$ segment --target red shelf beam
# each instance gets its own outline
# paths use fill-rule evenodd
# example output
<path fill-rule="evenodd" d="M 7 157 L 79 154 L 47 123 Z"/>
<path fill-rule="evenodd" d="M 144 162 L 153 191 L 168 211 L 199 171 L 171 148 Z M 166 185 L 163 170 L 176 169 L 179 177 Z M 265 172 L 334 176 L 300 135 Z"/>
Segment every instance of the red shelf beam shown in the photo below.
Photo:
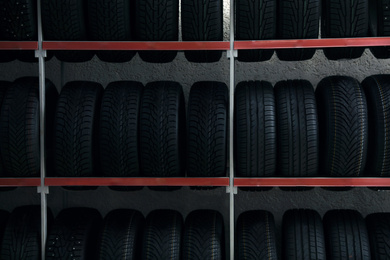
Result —
<path fill-rule="evenodd" d="M 224 178 L 45 178 L 45 186 L 229 186 L 229 178 Z"/>
<path fill-rule="evenodd" d="M 0 41 L 0 50 L 37 50 L 38 48 L 38 42 L 31 42 L 13 41 Z"/>
<path fill-rule="evenodd" d="M 306 39 L 284 40 L 276 40 L 242 41 L 234 41 L 234 49 L 275 49 L 298 48 L 318 48 L 341 47 L 361 47 L 384 46 L 390 46 L 390 37 L 372 37 L 368 38 L 355 38 L 323 39 Z"/>
<path fill-rule="evenodd" d="M 68 42 L 50 41 L 46 41 L 42 43 L 43 49 L 50 50 L 229 50 L 230 46 L 230 42 Z"/>
<path fill-rule="evenodd" d="M 26 187 L 36 187 L 41 185 L 41 181 L 40 178 L 0 178 L 0 187 L 19 187 L 21 186 Z"/>
<path fill-rule="evenodd" d="M 390 187 L 390 178 L 369 178 L 362 177 L 358 178 L 234 178 L 234 186 L 239 187 L 305 187 Z"/>

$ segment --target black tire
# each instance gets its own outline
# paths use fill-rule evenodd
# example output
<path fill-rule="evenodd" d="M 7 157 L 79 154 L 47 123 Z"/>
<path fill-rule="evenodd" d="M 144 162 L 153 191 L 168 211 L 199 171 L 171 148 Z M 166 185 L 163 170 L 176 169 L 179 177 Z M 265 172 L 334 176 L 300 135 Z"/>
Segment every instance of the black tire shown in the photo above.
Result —
<path fill-rule="evenodd" d="M 276 39 L 277 7 L 276 0 L 235 0 L 236 27 L 235 40 L 267 40 Z M 270 60 L 275 50 L 239 50 L 237 60 L 243 62 L 254 62 Z"/>
<path fill-rule="evenodd" d="M 370 12 L 369 15 L 370 35 L 373 37 L 386 37 L 390 36 L 390 20 L 387 18 L 390 17 L 390 10 L 389 8 L 390 4 L 390 0 L 379 0 L 375 1 L 369 1 L 369 8 Z M 390 46 L 379 46 L 377 47 L 371 47 L 370 49 L 372 53 L 376 58 L 381 59 L 386 59 L 390 58 Z"/>
<path fill-rule="evenodd" d="M 5 63 L 13 61 L 17 58 L 18 51 L 8 50 L 4 51 L 0 51 L 0 63 Z M 3 40 L 5 39 L 0 39 Z"/>
<path fill-rule="evenodd" d="M 370 246 L 366 226 L 363 218 L 359 212 L 352 210 L 331 210 L 325 214 L 323 222 L 324 222 L 324 228 L 326 241 L 327 259 L 338 260 L 351 259 L 370 260 Z"/>
<path fill-rule="evenodd" d="M 190 91 L 188 104 L 187 150 L 187 175 L 193 177 L 221 177 L 226 176 L 227 148 L 228 102 L 228 90 L 226 84 L 219 82 L 208 82 L 198 82 L 193 85 Z"/>
<path fill-rule="evenodd" d="M 223 0 L 181 0 L 181 7 L 182 35 L 183 41 L 223 41 Z M 184 53 L 187 60 L 191 62 L 206 62 L 210 63 L 219 61 L 222 55 L 222 51 L 185 51 Z"/>
<path fill-rule="evenodd" d="M 132 18 L 135 14 L 135 5 L 132 5 L 133 1 L 123 0 L 108 1 L 104 0 L 88 0 L 88 7 L 89 33 L 91 40 L 98 41 L 129 41 L 133 40 L 133 30 L 134 25 L 132 22 Z M 121 63 L 130 61 L 135 56 L 136 52 L 134 51 L 97 51 L 96 54 L 100 60 L 107 62 L 116 62 Z"/>
<path fill-rule="evenodd" d="M 319 23 L 321 8 L 321 4 L 320 0 L 279 0 L 278 12 L 278 39 L 317 39 L 319 35 Z M 311 59 L 317 49 L 281 49 L 276 51 L 279 59 L 285 61 L 299 61 Z"/>
<path fill-rule="evenodd" d="M 20 61 L 22 62 L 33 63 L 38 63 L 38 59 L 39 58 L 35 57 L 35 51 L 25 50 L 20 50 L 22 51 L 18 51 L 17 54 L 16 58 Z M 45 59 L 45 61 L 49 61 L 53 56 L 53 55 L 51 52 L 47 52 L 47 57 L 43 59 Z"/>
<path fill-rule="evenodd" d="M 144 177 L 177 177 L 184 176 L 185 172 L 185 134 L 185 111 L 184 96 L 182 88 L 179 83 L 166 81 L 164 82 L 156 82 L 148 83 L 145 87 L 141 101 L 139 129 L 140 133 L 140 155 L 141 171 Z"/>
<path fill-rule="evenodd" d="M 319 137 L 317 111 L 316 101 L 314 91 L 310 82 L 303 80 L 293 80 L 291 81 L 282 81 L 277 83 L 274 88 L 275 94 L 277 118 L 278 125 L 277 129 L 278 137 L 278 154 L 277 171 L 279 175 L 292 177 L 295 176 L 318 176 L 319 144 Z"/>
<path fill-rule="evenodd" d="M 8 88 L 11 87 L 12 83 L 10 82 L 4 81 L 0 81 L 0 123 L 1 121 L 1 110 L 2 104 Z M 3 161 L 1 154 L 1 147 L 0 149 L 0 176 L 4 176 L 6 175 L 4 170 Z M 1 239 L 1 235 L 0 233 L 0 237 Z M 1 130 L 0 133 L 1 135 Z"/>
<path fill-rule="evenodd" d="M 36 0 L 0 0 L 0 18 L 0 34 L 2 39 L 9 41 L 36 41 L 38 33 L 37 24 L 37 16 L 36 18 L 37 11 L 37 7 Z"/>
<path fill-rule="evenodd" d="M 32 77 L 26 77 L 16 80 L 6 91 L 1 108 L 0 123 L 0 152 L 2 159 L 6 176 L 13 177 L 36 177 L 40 176 L 40 141 L 39 101 L 39 82 L 38 78 Z M 47 111 L 52 110 L 58 95 L 54 86 L 50 81 L 46 80 L 46 90 L 48 93 L 46 97 L 47 107 Z M 52 117 L 48 116 L 47 121 L 49 125 L 52 124 Z"/>
<path fill-rule="evenodd" d="M 9 219 L 10 214 L 9 212 L 4 210 L 0 210 L 0 251 L 1 249 L 1 245 L 3 240 L 4 232 L 5 231 L 6 225 Z"/>
<path fill-rule="evenodd" d="M 301 209 L 295 210 L 288 210 L 283 216 L 283 259 L 289 260 L 290 259 L 297 259 L 308 260 L 313 259 L 322 260 L 326 260 L 325 238 L 322 221 L 320 216 L 316 211 L 312 210 Z"/>
<path fill-rule="evenodd" d="M 361 176 L 364 171 L 366 163 L 368 140 L 367 108 L 366 99 L 362 88 L 357 80 L 349 77 L 337 76 L 332 76 L 324 79 L 319 83 L 316 92 L 320 130 L 320 162 L 321 176 L 346 177 L 354 177 Z"/>
<path fill-rule="evenodd" d="M 42 21 L 44 40 L 59 41 L 84 41 L 89 40 L 87 37 L 87 22 L 85 6 L 86 8 L 86 0 L 42 0 L 41 4 L 42 16 Z M 66 62 L 85 62 L 91 60 L 94 55 L 94 51 L 54 51 L 55 56 L 61 61 Z"/>
<path fill-rule="evenodd" d="M 182 246 L 182 259 L 185 260 L 208 259 L 225 260 L 225 239 L 223 217 L 219 212 L 212 210 L 197 210 L 190 213 L 186 218 Z"/>
<path fill-rule="evenodd" d="M 105 218 L 101 230 L 101 235 L 99 236 L 98 257 L 97 259 L 102 260 L 124 259 L 129 260 L 134 260 L 141 259 L 142 239 L 144 224 L 144 218 L 140 212 L 132 210 L 120 209 L 110 212 Z"/>
<path fill-rule="evenodd" d="M 0 260 L 14 260 L 18 259 L 39 260 L 41 259 L 41 207 L 37 205 L 35 206 L 24 206 L 16 208 L 13 210 L 8 219 L 1 242 L 1 253 Z M 53 217 L 49 210 L 47 216 L 49 226 L 51 224 Z"/>
<path fill-rule="evenodd" d="M 371 258 L 374 260 L 385 260 L 390 258 L 390 243 L 389 239 L 390 235 L 390 213 L 374 213 L 376 214 L 371 214 L 366 217 L 366 221 L 371 249 Z"/>
<path fill-rule="evenodd" d="M 112 177 L 140 177 L 138 148 L 139 146 L 138 122 L 141 96 L 143 85 L 138 82 L 126 81 L 110 83 L 105 90 L 102 99 L 100 117 L 99 145 L 100 151 L 100 162 L 103 176 Z"/>
<path fill-rule="evenodd" d="M 180 251 L 183 226 L 183 219 L 179 212 L 171 210 L 154 210 L 147 217 L 143 237 L 142 260 L 164 260 L 166 259 L 177 260 L 181 259 Z"/>
<path fill-rule="evenodd" d="M 178 0 L 163 0 L 159 1 L 149 0 L 136 0 L 136 16 L 135 14 L 136 22 L 136 41 L 178 41 L 178 24 L 179 2 Z M 173 61 L 177 55 L 177 51 L 139 51 L 139 55 L 143 61 L 153 63 L 167 63 Z"/>
<path fill-rule="evenodd" d="M 101 99 L 103 88 L 100 84 L 92 82 L 86 82 L 76 81 L 67 83 L 62 90 L 57 105 L 55 117 L 53 146 L 55 175 L 57 177 L 87 177 L 98 176 L 97 158 L 98 154 L 97 148 L 98 128 L 98 122 Z"/>
<path fill-rule="evenodd" d="M 276 169 L 277 147 L 276 124 L 276 113 L 274 91 L 271 83 L 263 81 L 250 81 L 246 82 L 240 82 L 235 89 L 235 141 L 236 175 L 239 177 L 261 177 L 274 176 Z"/>
<path fill-rule="evenodd" d="M 241 213 L 237 220 L 236 256 L 237 260 L 247 260 L 262 259 L 277 260 L 278 256 L 276 244 L 276 236 L 274 218 L 270 212 L 258 210 Z"/>
<path fill-rule="evenodd" d="M 390 176 L 390 162 L 388 156 L 390 152 L 390 144 L 387 136 L 390 136 L 390 118 L 388 118 L 390 111 L 388 104 L 390 104 L 390 75 L 375 75 L 367 78 L 362 82 L 362 84 L 366 97 L 367 101 L 368 117 L 370 121 L 368 128 L 368 136 L 369 138 L 368 143 L 367 162 L 371 162 L 366 164 L 366 175 L 370 175 L 382 177 L 386 176 Z"/>
<path fill-rule="evenodd" d="M 322 10 L 321 29 L 322 38 L 335 38 L 358 37 L 367 37 L 369 32 L 368 27 L 368 0 L 323 0 Z M 351 59 L 359 58 L 364 51 L 364 48 L 325 48 L 324 51 L 325 56 L 330 60 Z"/>
<path fill-rule="evenodd" d="M 96 259 L 98 239 L 98 231 L 103 219 L 97 210 L 88 208 L 69 208 L 61 211 L 57 216 L 50 228 L 48 234 L 46 246 L 46 259 L 51 260 L 58 259 L 65 260 L 80 259 L 78 260 Z"/>

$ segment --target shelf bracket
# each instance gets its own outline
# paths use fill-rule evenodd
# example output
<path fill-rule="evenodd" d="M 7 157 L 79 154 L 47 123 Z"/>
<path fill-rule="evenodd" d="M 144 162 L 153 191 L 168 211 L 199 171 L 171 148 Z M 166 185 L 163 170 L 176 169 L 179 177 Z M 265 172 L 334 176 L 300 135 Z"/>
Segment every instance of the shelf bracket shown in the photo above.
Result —
<path fill-rule="evenodd" d="M 37 58 L 42 57 L 46 58 L 47 56 L 47 51 L 45 50 L 35 50 L 35 57 Z"/>
<path fill-rule="evenodd" d="M 37 189 L 38 193 L 50 194 L 49 193 L 49 187 L 47 186 L 38 186 Z"/>
<path fill-rule="evenodd" d="M 231 188 L 234 195 L 235 194 L 236 196 L 237 192 L 237 187 L 232 186 L 234 187 L 228 186 L 226 188 L 226 193 L 231 193 Z"/>
<path fill-rule="evenodd" d="M 228 59 L 232 58 L 234 58 L 232 59 L 237 58 L 238 54 L 237 50 L 228 50 L 227 53 L 227 57 Z"/>

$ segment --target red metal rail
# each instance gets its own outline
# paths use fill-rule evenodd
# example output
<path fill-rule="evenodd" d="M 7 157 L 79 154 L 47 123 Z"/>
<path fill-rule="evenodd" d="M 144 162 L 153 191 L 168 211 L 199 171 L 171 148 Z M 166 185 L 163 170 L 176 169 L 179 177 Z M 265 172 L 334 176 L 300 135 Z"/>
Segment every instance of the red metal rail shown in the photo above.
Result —
<path fill-rule="evenodd" d="M 13 41 L 0 41 L 0 50 L 37 50 L 38 48 L 38 42 L 31 42 Z"/>
<path fill-rule="evenodd" d="M 25 187 L 29 187 L 40 186 L 41 182 L 40 178 L 0 178 L 0 187 L 20 187 L 24 186 Z"/>
<path fill-rule="evenodd" d="M 360 47 L 383 46 L 390 46 L 390 37 L 372 37 L 368 38 L 350 38 L 328 39 L 307 39 L 285 40 L 276 40 L 242 41 L 234 41 L 234 49 L 275 49 L 298 48 L 318 48 L 341 47 Z"/>
<path fill-rule="evenodd" d="M 229 178 L 225 177 L 226 178 L 45 178 L 45 186 L 229 186 Z"/>
<path fill-rule="evenodd" d="M 229 42 L 70 42 L 48 41 L 44 41 L 43 44 L 43 49 L 50 50 L 228 50 L 230 47 Z"/>
<path fill-rule="evenodd" d="M 234 178 L 234 186 L 241 187 L 298 187 L 296 186 L 305 187 L 390 187 L 390 178 L 369 178 L 362 177 L 358 178 Z"/>

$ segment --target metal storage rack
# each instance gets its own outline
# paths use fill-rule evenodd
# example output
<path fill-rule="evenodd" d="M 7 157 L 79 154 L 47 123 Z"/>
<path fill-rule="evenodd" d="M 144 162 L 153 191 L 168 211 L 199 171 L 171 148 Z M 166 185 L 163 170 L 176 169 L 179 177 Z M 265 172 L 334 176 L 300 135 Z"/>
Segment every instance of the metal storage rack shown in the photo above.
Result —
<path fill-rule="evenodd" d="M 390 37 L 328 39 L 290 40 L 240 41 L 234 41 L 234 20 L 230 19 L 230 41 L 216 42 L 64 42 L 44 41 L 42 35 L 40 0 L 38 0 L 38 41 L 28 42 L 0 42 L 0 50 L 34 50 L 38 59 L 40 86 L 40 125 L 41 169 L 40 178 L 0 178 L 0 187 L 36 187 L 41 195 L 42 249 L 42 259 L 45 259 L 45 244 L 47 233 L 47 196 L 49 192 L 49 187 L 60 186 L 211 186 L 226 187 L 227 194 L 229 194 L 230 230 L 230 259 L 234 259 L 234 205 L 234 196 L 237 192 L 237 187 L 294 187 L 298 186 L 313 187 L 390 187 L 390 178 L 325 178 L 321 177 L 315 178 L 234 178 L 233 132 L 234 124 L 233 118 L 235 78 L 235 59 L 238 50 L 249 49 L 272 49 L 305 48 L 352 47 L 390 46 Z M 222 50 L 227 52 L 227 56 L 230 60 L 229 109 L 229 158 L 228 177 L 218 178 L 46 178 L 46 171 L 44 130 L 45 122 L 44 118 L 45 104 L 44 80 L 45 76 L 45 64 L 46 50 L 180 50 Z M 234 0 L 230 0 L 230 17 L 234 17 Z"/>

